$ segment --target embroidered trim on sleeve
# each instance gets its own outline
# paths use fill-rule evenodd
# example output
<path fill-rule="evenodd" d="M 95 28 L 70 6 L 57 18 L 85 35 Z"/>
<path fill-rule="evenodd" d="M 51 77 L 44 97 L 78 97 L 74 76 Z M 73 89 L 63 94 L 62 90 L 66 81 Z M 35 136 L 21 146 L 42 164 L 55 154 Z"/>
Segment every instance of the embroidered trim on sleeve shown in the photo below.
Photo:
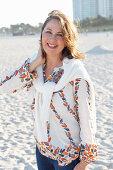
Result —
<path fill-rule="evenodd" d="M 91 144 L 93 145 L 89 144 L 90 145 L 87 144 L 83 145 L 82 143 L 80 146 L 80 159 L 85 161 L 89 163 L 93 161 L 95 161 L 96 157 L 98 156 L 97 151 L 97 145 Z"/>

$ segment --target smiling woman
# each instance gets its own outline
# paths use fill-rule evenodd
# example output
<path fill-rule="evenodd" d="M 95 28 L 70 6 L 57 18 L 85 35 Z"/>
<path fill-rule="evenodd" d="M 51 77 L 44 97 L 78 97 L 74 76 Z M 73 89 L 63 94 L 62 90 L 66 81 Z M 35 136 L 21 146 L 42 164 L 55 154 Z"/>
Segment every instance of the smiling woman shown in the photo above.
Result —
<path fill-rule="evenodd" d="M 45 115 L 49 118 L 42 120 L 47 122 L 47 128 L 46 130 L 47 134 L 42 131 L 41 135 L 36 136 L 37 142 L 36 152 L 37 158 L 37 165 L 39 170 L 55 169 L 76 170 L 85 170 L 87 163 L 94 161 L 97 155 L 97 147 L 95 143 L 95 116 L 94 92 L 92 83 L 87 72 L 83 66 L 80 60 L 84 58 L 84 55 L 78 50 L 77 46 L 78 34 L 76 28 L 64 14 L 59 11 L 55 10 L 50 13 L 48 17 L 44 23 L 41 32 L 41 38 L 40 42 L 41 48 L 41 52 L 31 64 L 32 72 L 34 62 L 39 64 L 40 57 L 38 56 L 42 55 L 42 59 L 45 59 L 45 63 L 43 66 L 43 70 L 45 94 L 43 91 L 43 96 L 45 96 L 45 104 L 43 102 L 43 108 L 41 113 L 44 119 Z M 73 114 L 75 119 L 74 123 L 70 114 L 70 117 L 63 106 L 67 107 L 68 112 Z M 52 108 L 53 115 L 50 110 L 48 112 L 48 107 Z M 53 81 L 56 85 L 54 87 Z M 71 88 L 69 84 L 73 85 Z M 86 105 L 86 99 L 88 103 Z M 55 122 L 57 118 L 58 122 Z M 46 134 L 43 136 L 42 138 L 42 134 Z M 65 138 L 67 135 L 67 140 Z M 47 158 L 51 158 L 50 160 Z M 57 164 L 56 159 L 58 162 Z"/>
<path fill-rule="evenodd" d="M 95 99 L 94 95 L 94 91 L 92 82 L 82 62 L 84 55 L 78 50 L 77 45 L 78 35 L 76 27 L 71 22 L 65 14 L 57 10 L 53 10 L 48 16 L 42 27 L 40 41 L 40 47 L 38 53 L 34 54 L 32 58 L 28 58 L 22 66 L 12 73 L 2 78 L 0 85 L 0 91 L 3 92 L 8 91 L 16 92 L 20 89 L 27 87 L 27 91 L 31 91 L 32 101 L 31 108 L 33 112 L 34 118 L 34 134 L 36 141 L 36 157 L 38 170 L 85 170 L 88 163 L 89 163 L 95 160 L 97 155 L 97 147 L 95 142 L 96 124 Z"/>

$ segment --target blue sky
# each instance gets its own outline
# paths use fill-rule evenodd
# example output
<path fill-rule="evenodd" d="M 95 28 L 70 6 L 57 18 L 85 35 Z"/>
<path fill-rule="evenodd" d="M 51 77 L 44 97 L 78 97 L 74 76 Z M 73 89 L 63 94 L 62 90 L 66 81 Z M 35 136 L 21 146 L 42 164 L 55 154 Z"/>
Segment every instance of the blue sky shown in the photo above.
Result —
<path fill-rule="evenodd" d="M 61 10 L 63 12 L 72 19 L 73 15 L 72 14 L 72 0 L 0 0 L 0 27 L 4 27 L 2 26 L 8 27 L 11 25 L 9 24 L 25 23 L 25 24 L 28 23 L 35 26 L 36 24 L 37 26 L 39 22 L 44 22 L 49 12 L 55 9 Z"/>

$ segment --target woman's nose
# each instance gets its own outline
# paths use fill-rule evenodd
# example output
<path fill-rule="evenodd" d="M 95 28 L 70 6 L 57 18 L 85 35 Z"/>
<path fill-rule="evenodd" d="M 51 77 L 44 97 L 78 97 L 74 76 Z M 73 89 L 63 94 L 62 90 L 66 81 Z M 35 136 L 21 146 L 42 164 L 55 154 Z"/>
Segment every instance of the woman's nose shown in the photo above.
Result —
<path fill-rule="evenodd" d="M 52 34 L 50 38 L 54 40 L 55 38 L 56 40 L 56 35 Z"/>

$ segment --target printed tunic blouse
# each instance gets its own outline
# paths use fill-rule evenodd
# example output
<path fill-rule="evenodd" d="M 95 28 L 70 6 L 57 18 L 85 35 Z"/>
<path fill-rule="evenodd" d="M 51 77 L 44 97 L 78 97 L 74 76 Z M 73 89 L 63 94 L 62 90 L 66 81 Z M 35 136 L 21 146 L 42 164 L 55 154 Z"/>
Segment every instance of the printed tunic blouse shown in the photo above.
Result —
<path fill-rule="evenodd" d="M 97 155 L 97 146 L 95 141 L 96 125 L 96 116 L 91 107 L 90 108 L 91 96 L 91 92 L 89 82 L 83 79 L 79 78 L 73 81 L 69 82 L 64 88 L 59 91 L 53 93 L 52 98 L 50 105 L 51 111 L 50 116 L 50 120 L 47 124 L 47 128 L 48 142 L 38 142 L 34 128 L 34 134 L 39 151 L 45 156 L 58 161 L 59 166 L 65 166 L 70 163 L 74 160 L 79 157 L 80 159 L 85 161 L 89 163 L 95 160 Z M 23 65 L 12 73 L 10 73 L 2 78 L 0 84 L 0 93 L 7 93 L 11 92 L 14 93 L 23 88 L 26 88 L 32 95 L 32 100 L 31 109 L 33 112 L 34 118 L 35 120 L 35 92 L 33 84 L 34 80 L 38 79 L 38 75 L 36 71 L 31 74 L 28 70 L 28 66 L 31 59 L 27 59 Z M 64 72 L 62 65 L 61 67 L 55 68 L 52 74 L 46 79 L 46 78 L 43 66 L 43 74 L 44 82 L 48 81 L 58 83 Z"/>

